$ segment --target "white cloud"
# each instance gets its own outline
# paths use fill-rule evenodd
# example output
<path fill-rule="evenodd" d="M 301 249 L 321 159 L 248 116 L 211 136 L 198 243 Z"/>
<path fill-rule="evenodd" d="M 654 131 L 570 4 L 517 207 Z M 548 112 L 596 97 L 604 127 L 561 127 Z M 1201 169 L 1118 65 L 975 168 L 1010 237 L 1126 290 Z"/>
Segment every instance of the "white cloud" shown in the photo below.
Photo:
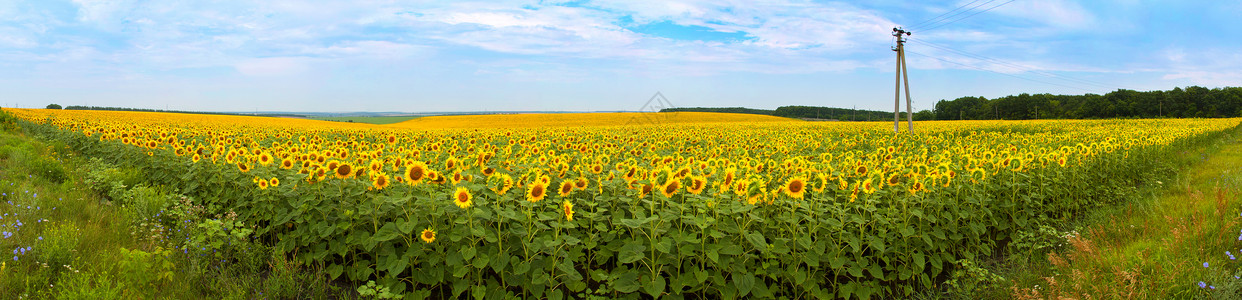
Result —
<path fill-rule="evenodd" d="M 1016 1 L 997 8 L 988 13 L 994 12 L 998 14 L 1021 18 L 1052 28 L 1075 30 L 1088 30 L 1096 27 L 1098 23 L 1097 17 L 1076 2 L 1064 0 L 1040 0 L 1038 1 Z"/>
<path fill-rule="evenodd" d="M 237 71 L 245 75 L 252 76 L 275 76 L 292 75 L 302 73 L 310 69 L 310 59 L 302 57 L 272 57 L 268 58 L 262 58 L 248 59 L 237 63 L 233 66 Z"/>

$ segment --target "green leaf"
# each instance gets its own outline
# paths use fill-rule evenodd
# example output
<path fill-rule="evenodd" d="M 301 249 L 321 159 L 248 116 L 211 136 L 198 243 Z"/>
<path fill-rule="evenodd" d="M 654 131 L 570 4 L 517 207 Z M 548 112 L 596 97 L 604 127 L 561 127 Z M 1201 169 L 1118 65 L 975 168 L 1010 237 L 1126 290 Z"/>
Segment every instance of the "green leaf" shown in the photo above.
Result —
<path fill-rule="evenodd" d="M 468 247 L 462 247 L 460 251 L 461 255 L 462 260 L 468 261 L 472 259 L 475 255 L 477 251 L 474 247 L 466 246 Z"/>
<path fill-rule="evenodd" d="M 754 246 L 756 250 L 762 251 L 766 251 L 768 245 L 764 237 L 761 233 L 757 232 L 750 232 L 745 235 L 746 239 Z M 739 288 L 739 292 L 741 296 L 745 296 L 747 294 L 740 289 Z"/>
<path fill-rule="evenodd" d="M 414 230 L 416 226 L 416 222 L 412 220 L 407 220 L 397 223 L 399 224 L 398 228 L 402 234 L 409 234 L 414 231 Z"/>
<path fill-rule="evenodd" d="M 630 228 L 639 228 L 642 226 L 642 222 L 640 220 L 634 219 L 621 219 L 620 222 L 623 225 Z"/>
<path fill-rule="evenodd" d="M 487 267 L 491 257 L 490 255 L 479 255 L 474 258 L 473 265 L 476 268 L 481 269 Z"/>
<path fill-rule="evenodd" d="M 476 300 L 480 300 L 485 299 L 487 291 L 486 287 L 482 285 L 477 285 L 472 288 L 472 295 Z"/>
<path fill-rule="evenodd" d="M 624 293 L 631 293 L 636 291 L 642 287 L 637 280 L 637 272 L 631 270 L 627 270 L 620 274 L 613 274 L 613 279 L 612 283 L 615 290 Z"/>
<path fill-rule="evenodd" d="M 330 279 L 335 279 L 339 277 L 343 271 L 343 266 L 339 264 L 330 264 L 326 269 Z"/>
<path fill-rule="evenodd" d="M 372 240 L 376 242 L 383 242 L 391 240 L 397 238 L 401 233 L 393 221 L 385 224 L 376 232 L 376 234 L 372 236 Z"/>
<path fill-rule="evenodd" d="M 643 286 L 643 289 L 647 294 L 657 298 L 662 295 L 666 287 L 666 282 L 664 278 L 665 277 L 657 276 Z"/>
<path fill-rule="evenodd" d="M 575 282 L 583 280 L 582 274 L 578 272 L 573 265 L 571 260 L 564 259 L 559 263 L 557 265 L 557 269 L 561 271 L 570 280 Z"/>
<path fill-rule="evenodd" d="M 753 274 L 745 273 L 740 274 L 738 273 L 733 273 L 733 279 L 734 285 L 737 289 L 739 297 L 745 297 L 753 288 L 755 284 L 756 280 Z"/>
<path fill-rule="evenodd" d="M 666 254 L 670 253 L 673 245 L 673 241 L 669 238 L 662 238 L 659 242 L 655 244 L 655 249 L 660 252 Z"/>
<path fill-rule="evenodd" d="M 619 250 L 618 257 L 618 261 L 621 263 L 632 263 L 637 261 L 643 259 L 645 254 L 646 246 L 639 242 L 632 241 L 627 243 Z"/>

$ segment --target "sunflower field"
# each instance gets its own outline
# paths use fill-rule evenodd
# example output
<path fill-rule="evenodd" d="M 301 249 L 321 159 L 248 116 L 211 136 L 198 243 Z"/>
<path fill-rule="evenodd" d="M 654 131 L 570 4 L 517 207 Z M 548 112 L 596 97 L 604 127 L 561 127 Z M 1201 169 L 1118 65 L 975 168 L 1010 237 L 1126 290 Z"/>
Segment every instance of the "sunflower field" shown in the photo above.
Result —
<path fill-rule="evenodd" d="M 6 109 L 32 127 L 78 152 L 141 171 L 152 184 L 171 187 L 214 214 L 236 214 L 234 230 L 249 230 L 253 238 L 305 263 L 320 266 L 335 279 L 374 283 L 406 297 L 543 298 L 844 298 L 901 297 L 936 288 L 959 259 L 978 260 L 997 253 L 1022 230 L 1062 220 L 1120 200 L 1120 192 L 1159 179 L 1162 155 L 1236 127 L 1240 119 L 993 121 L 946 121 L 917 123 L 917 134 L 892 134 L 890 123 L 745 120 L 726 122 L 711 114 L 680 116 L 717 121 L 633 124 L 617 126 L 568 126 L 443 128 L 408 123 L 383 126 L 275 118 L 123 112 Z M 487 122 L 477 116 L 467 122 Z"/>

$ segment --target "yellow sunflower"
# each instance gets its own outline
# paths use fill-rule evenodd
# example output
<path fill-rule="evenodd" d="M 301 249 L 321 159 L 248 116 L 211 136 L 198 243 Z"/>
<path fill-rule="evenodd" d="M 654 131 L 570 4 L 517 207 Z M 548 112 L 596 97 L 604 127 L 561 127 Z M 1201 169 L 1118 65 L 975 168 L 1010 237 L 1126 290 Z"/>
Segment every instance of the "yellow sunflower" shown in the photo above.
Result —
<path fill-rule="evenodd" d="M 428 171 L 426 164 L 420 161 L 416 161 L 406 165 L 406 170 L 404 173 L 404 179 L 407 184 L 414 185 L 422 181 L 426 176 Z"/>
<path fill-rule="evenodd" d="M 569 195 L 573 190 L 574 188 L 574 182 L 569 180 L 563 180 L 558 191 L 558 193 L 561 197 L 565 197 Z"/>
<path fill-rule="evenodd" d="M 707 184 L 707 178 L 700 176 L 690 176 L 690 184 L 686 190 L 692 194 L 701 194 L 704 189 L 706 188 Z"/>
<path fill-rule="evenodd" d="M 674 177 L 669 179 L 661 188 L 661 193 L 666 197 L 672 197 L 676 193 L 678 189 L 680 189 L 681 184 L 680 180 L 679 180 Z"/>
<path fill-rule="evenodd" d="M 573 220 L 574 211 L 573 210 L 573 204 L 567 200 L 563 201 L 562 206 L 566 219 L 566 220 L 571 221 Z"/>
<path fill-rule="evenodd" d="M 354 171 L 351 165 L 347 163 L 341 163 L 335 168 L 334 173 L 336 177 L 341 179 L 348 178 L 354 175 L 353 171 Z"/>
<path fill-rule="evenodd" d="M 470 207 L 472 204 L 472 196 L 468 189 L 464 187 L 458 187 L 453 196 L 454 204 L 463 209 Z"/>
<path fill-rule="evenodd" d="M 800 177 L 796 177 L 788 180 L 784 186 L 784 193 L 788 196 L 797 199 L 803 199 L 806 188 L 806 179 Z"/>
<path fill-rule="evenodd" d="M 372 187 L 377 190 L 381 190 L 389 186 L 390 182 L 389 176 L 386 174 L 380 173 L 373 177 Z"/>
<path fill-rule="evenodd" d="M 426 243 L 433 243 L 436 238 L 436 232 L 431 229 L 432 228 L 428 228 L 423 231 L 422 231 L 420 235 L 420 239 Z"/>
<path fill-rule="evenodd" d="M 531 202 L 537 202 L 545 198 L 547 193 L 546 188 L 546 184 L 541 181 L 537 181 L 528 185 L 526 196 L 527 200 Z"/>

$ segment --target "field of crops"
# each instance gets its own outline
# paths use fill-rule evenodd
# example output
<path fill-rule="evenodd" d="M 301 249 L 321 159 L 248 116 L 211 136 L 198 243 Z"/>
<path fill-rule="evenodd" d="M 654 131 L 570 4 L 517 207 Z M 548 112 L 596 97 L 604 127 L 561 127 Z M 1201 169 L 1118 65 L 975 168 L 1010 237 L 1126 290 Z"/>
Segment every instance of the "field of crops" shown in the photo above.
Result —
<path fill-rule="evenodd" d="M 812 123 L 762 116 L 682 113 L 678 116 L 635 114 L 587 117 L 609 119 L 602 124 L 578 124 L 570 118 L 540 123 L 531 116 L 463 116 L 456 120 L 422 118 L 389 126 L 272 118 L 93 111 L 11 110 L 16 115 L 82 154 L 143 171 L 150 183 L 175 188 L 195 207 L 231 217 L 223 230 L 265 243 L 306 263 L 322 265 L 329 274 L 358 282 L 372 281 L 396 294 L 448 297 L 466 294 L 489 299 L 511 297 L 634 298 L 642 296 L 733 298 L 739 297 L 840 298 L 897 297 L 936 288 L 955 265 L 993 255 L 1027 228 L 1070 217 L 1119 200 L 1118 192 L 1159 179 L 1161 156 L 1187 143 L 1239 125 L 1239 119 L 1056 121 L 949 121 L 916 123 L 918 134 L 893 135 L 889 123 Z M 179 246 L 178 255 L 198 255 L 198 251 L 228 251 L 226 243 L 215 243 L 215 249 Z"/>

